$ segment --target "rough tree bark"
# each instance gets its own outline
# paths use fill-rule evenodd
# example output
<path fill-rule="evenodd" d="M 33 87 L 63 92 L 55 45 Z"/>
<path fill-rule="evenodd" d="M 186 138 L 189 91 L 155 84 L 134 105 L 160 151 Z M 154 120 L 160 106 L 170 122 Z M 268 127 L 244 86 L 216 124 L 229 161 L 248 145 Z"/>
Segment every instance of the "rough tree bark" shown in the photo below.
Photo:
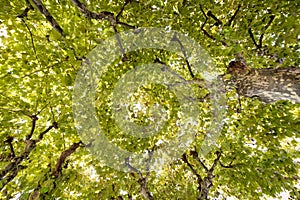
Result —
<path fill-rule="evenodd" d="M 300 103 L 300 68 L 293 67 L 285 68 L 277 68 L 257 69 L 249 68 L 244 62 L 238 61 L 231 61 L 226 72 L 231 75 L 231 79 L 227 83 L 227 84 L 235 87 L 239 95 L 246 97 L 256 97 L 260 100 L 265 103 L 271 103 L 275 102 L 279 100 L 288 100 L 296 103 Z"/>

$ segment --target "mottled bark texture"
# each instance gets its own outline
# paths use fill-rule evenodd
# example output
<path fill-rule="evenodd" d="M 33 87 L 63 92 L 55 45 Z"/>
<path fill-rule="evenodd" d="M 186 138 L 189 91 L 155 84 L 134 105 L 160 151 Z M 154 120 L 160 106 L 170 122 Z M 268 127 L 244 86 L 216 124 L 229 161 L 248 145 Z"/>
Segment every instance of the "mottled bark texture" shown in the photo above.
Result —
<path fill-rule="evenodd" d="M 256 97 L 263 102 L 267 103 L 271 103 L 275 102 L 279 100 L 288 100 L 293 102 L 300 103 L 300 68 L 293 67 L 285 68 L 275 68 L 259 69 L 249 68 L 244 62 L 238 61 L 231 61 L 226 72 L 232 76 L 228 84 L 233 86 L 236 88 L 239 95 L 247 97 Z"/>

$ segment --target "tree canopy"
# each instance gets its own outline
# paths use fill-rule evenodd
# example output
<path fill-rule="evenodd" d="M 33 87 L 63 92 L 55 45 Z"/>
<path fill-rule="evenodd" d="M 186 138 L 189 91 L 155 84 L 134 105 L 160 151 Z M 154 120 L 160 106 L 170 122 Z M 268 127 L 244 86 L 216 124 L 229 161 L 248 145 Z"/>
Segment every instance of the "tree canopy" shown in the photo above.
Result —
<path fill-rule="evenodd" d="M 300 87 L 299 49 L 300 29 L 300 3 L 296 1 L 258 0 L 248 1 L 236 0 L 192 1 L 180 0 L 151 1 L 135 0 L 114 1 L 106 0 L 32 0 L 12 1 L 2 0 L 0 15 L 0 82 L 1 115 L 0 150 L 0 199 L 227 199 L 256 199 L 279 198 L 284 193 L 292 199 L 300 199 L 299 173 Z M 192 99 L 185 99 L 189 108 L 196 105 L 197 117 L 191 114 L 197 124 L 182 117 L 182 102 L 170 88 L 173 82 L 164 85 L 154 82 L 135 88 L 126 105 L 127 119 L 142 128 L 133 135 L 128 134 L 133 126 L 122 130 L 122 120 L 117 120 L 112 108 L 115 103 L 122 103 L 127 99 L 121 96 L 116 99 L 111 98 L 115 88 L 131 83 L 130 77 L 123 82 L 117 82 L 131 71 L 140 72 L 130 87 L 136 87 L 140 76 L 147 76 L 148 71 L 140 67 L 147 64 L 163 66 L 164 73 L 175 74 L 184 88 L 179 92 L 196 94 Z M 129 158 L 125 158 L 121 168 L 126 170 L 118 170 L 107 163 L 89 147 L 96 144 L 102 148 L 101 139 L 87 141 L 78 131 L 80 122 L 88 134 L 94 130 L 89 125 L 90 117 L 84 121 L 75 121 L 87 117 L 78 118 L 78 108 L 84 110 L 89 103 L 93 103 L 98 122 L 107 139 L 128 152 L 146 152 L 144 172 L 136 167 Z M 85 66 L 89 67 L 93 58 L 91 52 L 102 44 L 102 50 L 97 52 L 102 59 L 111 63 L 91 87 L 95 87 L 95 94 L 91 96 L 92 102 L 73 104 L 86 95 L 84 89 L 75 94 L 80 74 L 85 77 L 85 73 L 80 70 Z M 144 47 L 126 53 L 125 31 L 131 33 L 133 44 L 143 28 L 158 28 L 166 39 L 173 30 L 178 33 L 169 38 L 179 54 L 162 49 L 150 48 L 152 43 L 160 39 L 145 40 Z M 166 150 L 171 141 L 178 141 L 176 133 L 192 132 L 194 138 L 177 157 L 157 170 L 150 170 L 149 166 L 153 153 Z M 205 75 L 197 67 L 191 56 L 194 52 L 183 38 L 190 38 L 203 48 L 203 57 L 208 57 L 207 71 L 212 70 L 217 74 L 216 79 L 223 85 L 205 84 Z M 214 127 L 219 128 L 210 150 L 203 155 L 201 149 L 211 136 L 209 131 Z M 150 116 L 167 119 L 154 136 L 146 130 L 154 123 L 154 128 L 159 125 Z M 121 55 L 115 58 L 109 56 L 109 49 L 114 45 Z M 214 99 L 224 94 L 224 105 L 214 104 Z M 115 163 L 113 155 L 102 155 Z M 111 38 L 115 39 L 115 44 L 104 43 Z M 182 122 L 189 124 L 183 132 Z M 164 109 L 165 113 L 158 112 L 154 109 Z M 214 107 L 218 112 L 212 112 Z"/>

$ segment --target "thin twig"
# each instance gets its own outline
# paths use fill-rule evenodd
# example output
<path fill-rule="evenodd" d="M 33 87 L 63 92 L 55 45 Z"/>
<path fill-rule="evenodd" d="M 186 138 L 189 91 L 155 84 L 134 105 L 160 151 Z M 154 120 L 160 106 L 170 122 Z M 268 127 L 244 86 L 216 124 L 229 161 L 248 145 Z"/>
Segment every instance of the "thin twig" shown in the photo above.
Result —
<path fill-rule="evenodd" d="M 221 152 L 220 151 L 216 151 L 216 153 L 214 153 L 218 156 L 217 157 L 214 161 L 212 166 L 209 171 L 212 172 L 213 172 L 219 161 L 221 157 Z"/>
<path fill-rule="evenodd" d="M 0 187 L 0 192 L 5 186 L 5 185 L 9 183 L 12 179 L 16 177 L 19 171 L 24 168 L 21 164 L 24 160 L 28 159 L 29 156 L 32 151 L 36 148 L 36 144 L 42 140 L 43 136 L 53 128 L 58 128 L 57 124 L 56 122 L 52 122 L 54 123 L 39 135 L 37 140 L 30 139 L 26 139 L 25 142 L 26 146 L 25 149 L 21 155 L 17 157 L 14 157 L 12 161 L 4 167 L 5 168 L 0 171 L 0 178 L 1 182 Z M 6 175 L 9 174 L 8 176 Z"/>
<path fill-rule="evenodd" d="M 190 151 L 190 153 L 193 157 L 193 158 L 197 160 L 202 167 L 203 167 L 206 172 L 210 171 L 209 170 L 205 165 L 200 159 L 196 149 L 192 151 Z"/>
<path fill-rule="evenodd" d="M 192 78 L 193 78 L 195 77 L 192 71 L 190 64 L 189 64 L 187 52 L 185 48 L 179 39 L 176 35 L 176 33 L 172 39 L 172 41 L 174 41 L 178 42 L 178 43 L 180 46 L 182 52 L 184 56 L 185 61 L 187 65 L 189 72 Z"/>
<path fill-rule="evenodd" d="M 138 26 L 133 26 L 123 22 L 119 21 L 117 21 L 116 24 L 120 25 L 126 28 L 132 29 L 136 29 L 137 27 Z"/>
<path fill-rule="evenodd" d="M 3 142 L 7 142 L 10 148 L 11 153 L 11 157 L 14 158 L 15 156 L 15 152 L 12 144 L 14 137 L 10 136 L 8 136 L 6 140 Z"/>
<path fill-rule="evenodd" d="M 157 57 L 154 61 L 154 63 L 158 63 L 164 65 L 164 68 L 161 70 L 166 71 L 167 71 L 173 75 L 174 76 L 178 78 L 184 82 L 187 82 L 187 80 L 183 77 L 178 74 L 173 72 L 174 71 L 169 70 L 169 69 L 166 63 L 165 63 L 158 58 Z"/>
<path fill-rule="evenodd" d="M 134 167 L 130 165 L 129 161 L 129 157 L 127 158 L 125 158 L 125 165 L 132 171 L 139 174 L 140 175 L 141 175 L 140 171 L 135 168 Z"/>
<path fill-rule="evenodd" d="M 147 187 L 148 179 L 149 175 L 150 175 L 148 167 L 150 167 L 150 165 L 149 163 L 151 160 L 153 153 L 151 150 L 149 154 L 150 154 L 148 159 L 147 160 L 147 170 L 146 177 L 144 177 L 142 173 L 137 169 L 134 167 L 130 165 L 129 161 L 129 157 L 127 158 L 125 158 L 125 165 L 132 171 L 138 174 L 139 175 L 139 179 L 138 182 L 140 186 L 140 192 L 144 197 L 145 199 L 150 200 L 154 200 L 153 196 L 152 196 Z"/>
<path fill-rule="evenodd" d="M 152 150 L 148 150 L 149 156 L 149 157 L 146 162 L 147 162 L 146 167 L 146 174 L 145 181 L 147 182 L 150 175 L 150 164 L 153 154 L 154 151 Z"/>
<path fill-rule="evenodd" d="M 51 126 L 50 126 L 44 131 L 40 133 L 37 140 L 35 141 L 38 142 L 42 140 L 44 135 L 50 131 L 50 130 L 54 128 L 57 129 L 58 127 L 58 123 L 57 122 L 53 122 Z"/>
<path fill-rule="evenodd" d="M 71 0 L 71 1 L 80 11 L 86 18 L 90 19 L 103 20 L 107 20 L 111 22 L 113 24 L 115 24 L 114 14 L 110 12 L 106 11 L 101 11 L 103 12 L 97 13 L 93 12 L 87 9 L 85 5 L 78 0 Z"/>
<path fill-rule="evenodd" d="M 62 61 L 58 62 L 53 64 L 53 65 L 42 68 L 29 73 L 30 74 L 26 74 L 20 78 L 30 77 L 33 73 L 34 74 L 38 72 L 40 72 L 44 70 L 48 70 L 55 67 L 59 64 L 63 63 L 65 61 Z"/>
<path fill-rule="evenodd" d="M 27 7 L 25 9 L 22 13 L 17 16 L 17 17 L 22 19 L 27 17 L 28 13 L 30 10 L 34 10 L 34 8 L 29 1 L 30 0 L 26 0 Z"/>
<path fill-rule="evenodd" d="M 232 165 L 232 161 L 229 165 L 225 165 L 220 162 L 222 161 L 219 161 L 221 167 L 226 168 L 234 168 L 235 166 L 236 165 Z"/>
<path fill-rule="evenodd" d="M 184 163 L 186 163 L 191 170 L 194 175 L 196 176 L 197 180 L 198 186 L 197 188 L 200 193 L 201 193 L 203 180 L 201 176 L 194 168 L 190 163 L 187 158 L 186 154 L 183 154 L 182 159 Z"/>
<path fill-rule="evenodd" d="M 116 17 L 116 21 L 118 21 L 120 16 L 121 16 L 127 4 L 128 4 L 132 1 L 130 0 L 126 0 L 122 7 L 121 8 L 121 9 L 117 15 Z"/>
<path fill-rule="evenodd" d="M 35 54 L 35 57 L 41 67 L 41 63 L 40 60 L 37 55 L 37 53 L 34 42 L 33 35 L 25 20 L 22 18 L 21 19 L 23 23 L 24 23 L 26 27 L 29 32 L 31 40 L 31 42 L 34 54 Z"/>
<path fill-rule="evenodd" d="M 239 4 L 237 9 L 226 25 L 227 26 L 231 26 L 231 24 L 237 15 L 241 7 L 241 5 Z"/>
<path fill-rule="evenodd" d="M 271 14 L 270 19 L 266 26 L 265 25 L 265 30 L 264 31 L 261 35 L 259 39 L 259 46 L 262 47 L 263 45 L 262 46 L 262 42 L 264 35 L 264 33 L 268 28 L 271 24 L 275 18 L 275 17 L 276 16 L 272 15 Z"/>
<path fill-rule="evenodd" d="M 38 115 L 50 104 L 48 103 L 46 103 L 44 106 L 45 107 L 41 107 L 43 108 L 35 114 Z"/>
<path fill-rule="evenodd" d="M 260 47 L 256 42 L 256 41 L 252 32 L 252 29 L 250 28 L 248 28 L 248 32 L 250 36 L 250 37 L 252 40 L 255 46 L 259 49 Z"/>
<path fill-rule="evenodd" d="M 215 41 L 216 41 L 215 37 L 214 37 L 205 30 L 204 27 L 206 24 L 208 20 L 208 17 L 205 13 L 202 7 L 202 5 L 200 5 L 200 9 L 203 14 L 205 18 L 205 20 L 203 24 L 201 25 L 201 29 L 204 34 L 205 35 Z M 228 46 L 228 44 L 224 41 L 222 40 L 220 41 L 223 46 Z M 210 14 L 209 12 L 208 14 Z"/>
<path fill-rule="evenodd" d="M 120 21 L 119 19 L 121 16 L 125 8 L 128 4 L 132 2 L 132 0 L 126 0 L 121 9 L 119 13 L 117 14 L 116 19 L 116 24 L 118 24 L 126 28 L 133 29 L 137 28 L 135 27 L 137 26 L 133 26 L 126 23 Z"/>
<path fill-rule="evenodd" d="M 205 30 L 204 27 L 206 25 L 208 18 L 204 11 L 202 7 L 202 5 L 200 5 L 200 9 L 205 18 L 205 20 L 203 24 L 201 26 L 201 30 L 203 31 L 204 35 L 205 35 L 213 40 L 217 40 Z"/>
<path fill-rule="evenodd" d="M 117 38 L 118 45 L 122 54 L 123 58 L 122 60 L 125 61 L 127 60 L 127 55 L 126 57 L 125 51 L 123 47 L 121 39 L 119 34 L 118 33 L 116 26 L 113 26 L 113 31 L 114 29 L 116 40 Z"/>

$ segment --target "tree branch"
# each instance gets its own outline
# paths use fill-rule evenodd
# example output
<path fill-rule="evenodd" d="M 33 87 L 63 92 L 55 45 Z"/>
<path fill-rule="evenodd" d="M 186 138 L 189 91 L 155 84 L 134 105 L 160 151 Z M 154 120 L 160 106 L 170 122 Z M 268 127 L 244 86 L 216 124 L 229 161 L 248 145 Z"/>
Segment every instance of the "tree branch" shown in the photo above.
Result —
<path fill-rule="evenodd" d="M 123 61 L 126 61 L 127 59 L 121 40 L 116 27 L 117 24 L 131 29 L 135 28 L 135 27 L 125 23 L 119 21 L 119 17 L 120 17 L 125 7 L 131 0 L 127 0 L 116 17 L 117 18 L 115 18 L 113 13 L 107 11 L 103 11 L 99 13 L 96 13 L 91 11 L 87 9 L 85 5 L 78 0 L 71 0 L 72 3 L 79 9 L 81 13 L 83 13 L 85 17 L 89 19 L 104 20 L 108 20 L 113 28 L 118 44 L 123 55 Z"/>
<path fill-rule="evenodd" d="M 114 24 L 116 23 L 116 20 L 114 18 L 114 14 L 110 12 L 106 11 L 101 11 L 103 12 L 97 13 L 93 12 L 87 9 L 85 5 L 78 0 L 71 0 L 71 1 L 80 11 L 86 18 L 90 19 L 103 20 L 107 20 Z"/>
<path fill-rule="evenodd" d="M 1 178 L 1 183 L 2 183 L 0 187 L 0 191 L 11 181 L 16 177 L 19 171 L 21 171 L 21 170 L 26 168 L 25 166 L 19 165 L 16 167 L 15 167 L 11 174 L 10 174 L 4 178 L 2 180 Z"/>
<path fill-rule="evenodd" d="M 115 36 L 117 40 L 118 44 L 119 47 L 123 57 L 122 60 L 124 61 L 128 60 L 127 55 L 126 57 L 125 51 L 123 47 L 121 39 L 119 34 L 118 33 L 118 32 L 115 25 L 114 24 L 113 29 L 115 33 Z"/>
<path fill-rule="evenodd" d="M 143 175 L 139 170 L 134 167 L 130 165 L 129 161 L 129 157 L 125 159 L 125 165 L 132 171 L 138 174 L 139 175 L 139 179 L 138 182 L 140 186 L 140 192 L 144 197 L 145 199 L 150 200 L 154 200 L 153 196 L 152 196 L 147 187 L 148 182 L 148 178 L 150 174 L 149 171 L 148 167 L 150 167 L 149 163 L 150 163 L 153 153 L 151 150 L 149 158 L 147 160 L 147 172 L 145 178 Z"/>
<path fill-rule="evenodd" d="M 154 150 L 153 152 L 153 148 L 152 150 L 148 150 L 149 156 L 149 157 L 146 162 L 146 174 L 145 181 L 148 182 L 148 179 L 150 175 L 150 164 L 153 154 Z"/>
<path fill-rule="evenodd" d="M 33 35 L 25 20 L 22 18 L 21 19 L 22 21 L 25 25 L 30 35 L 31 43 L 33 51 L 33 52 L 37 61 L 38 61 L 39 65 L 41 65 L 40 62 L 39 57 L 38 59 L 37 53 L 34 42 L 33 37 Z"/>
<path fill-rule="evenodd" d="M 10 148 L 11 153 L 11 157 L 14 158 L 15 156 L 14 148 L 13 147 L 12 143 L 14 138 L 12 136 L 8 136 L 6 140 L 3 142 L 7 142 Z"/>
<path fill-rule="evenodd" d="M 46 19 L 57 32 L 63 37 L 65 37 L 65 34 L 63 30 L 57 22 L 50 13 L 40 0 L 31 0 L 31 1 L 39 11 L 40 13 L 46 17 Z"/>
<path fill-rule="evenodd" d="M 57 129 L 58 127 L 58 123 L 57 122 L 53 122 L 51 126 L 49 126 L 46 130 L 39 134 L 38 139 L 35 141 L 38 142 L 42 140 L 44 135 L 47 133 L 53 128 Z"/>
<path fill-rule="evenodd" d="M 168 67 L 166 63 L 162 61 L 158 58 L 157 57 L 154 61 L 154 63 L 158 63 L 164 65 L 164 70 L 163 68 L 164 72 L 166 70 L 174 76 L 180 79 L 181 80 L 186 83 L 191 83 L 183 77 L 176 73 L 175 73 L 168 69 Z"/>
<path fill-rule="evenodd" d="M 39 118 L 35 115 L 31 115 L 33 116 L 30 116 L 32 120 L 32 124 L 30 133 L 26 136 L 26 140 L 30 140 L 34 132 L 36 126 L 36 122 L 38 119 Z"/>
<path fill-rule="evenodd" d="M 18 173 L 20 170 L 24 168 L 21 164 L 24 160 L 28 159 L 28 158 L 30 154 L 35 148 L 37 143 L 42 140 L 43 136 L 53 128 L 57 128 L 57 122 L 53 122 L 53 124 L 40 134 L 37 140 L 29 139 L 26 139 L 25 142 L 26 145 L 24 150 L 22 154 L 19 156 L 14 158 L 10 163 L 6 165 L 4 169 L 0 171 L 0 178 L 1 182 L 0 191 L 4 188 L 6 184 L 10 182 Z M 34 117 L 32 121 L 36 121 Z M 31 130 L 30 134 L 31 134 L 30 139 L 32 137 Z M 29 134 L 27 137 L 29 138 Z M 36 125 L 32 126 L 35 127 L 35 126 Z"/>
<path fill-rule="evenodd" d="M 126 0 L 121 9 L 117 15 L 116 17 L 116 21 L 118 21 L 124 10 L 127 4 L 128 4 L 133 0 Z"/>
<path fill-rule="evenodd" d="M 254 36 L 252 32 L 252 29 L 250 28 L 249 27 L 248 32 L 249 33 L 251 40 L 252 38 L 252 40 L 254 44 L 258 49 L 261 48 L 256 42 Z"/>
<path fill-rule="evenodd" d="M 201 193 L 203 180 L 201 176 L 194 168 L 189 162 L 187 158 L 186 154 L 183 154 L 182 159 L 184 163 L 186 163 L 191 170 L 194 175 L 196 176 L 197 180 L 198 186 L 197 188 L 200 193 Z"/>
<path fill-rule="evenodd" d="M 239 4 L 237 9 L 226 25 L 227 26 L 231 26 L 231 24 L 237 15 L 241 7 L 241 5 Z"/>
<path fill-rule="evenodd" d="M 96 13 L 91 11 L 87 9 L 85 5 L 78 0 L 71 0 L 71 1 L 80 11 L 85 17 L 89 19 L 103 20 L 107 20 L 112 24 L 110 25 L 114 26 L 117 24 L 118 24 L 127 28 L 133 29 L 137 27 L 133 26 L 132 26 L 126 23 L 119 21 L 119 17 L 120 17 L 125 7 L 131 0 L 127 0 L 121 9 L 116 18 L 115 19 L 114 14 L 108 11 L 103 11 L 99 13 Z"/>
<path fill-rule="evenodd" d="M 190 153 L 193 157 L 193 158 L 197 160 L 207 173 L 209 170 L 205 165 L 200 159 L 196 150 L 192 150 L 194 151 L 190 151 Z"/>
<path fill-rule="evenodd" d="M 216 153 L 214 153 L 218 156 L 217 157 L 214 161 L 212 166 L 209 171 L 212 172 L 213 172 L 219 161 L 221 157 L 221 152 L 220 151 L 216 151 Z"/>
<path fill-rule="evenodd" d="M 27 6 L 23 12 L 17 16 L 17 17 L 22 19 L 27 17 L 28 13 L 30 10 L 34 10 L 34 8 L 29 1 L 30 0 L 25 0 L 27 5 Z"/>
<path fill-rule="evenodd" d="M 261 101 L 265 103 L 271 103 L 275 102 L 279 100 L 287 100 L 298 103 L 300 102 L 300 68 L 293 67 L 285 68 L 273 68 L 259 69 L 249 68 L 241 62 L 232 61 L 227 69 L 227 73 L 231 75 L 230 81 L 224 80 L 225 84 L 229 85 L 229 86 L 233 85 L 237 89 L 237 93 L 242 96 L 251 98 L 256 97 Z"/>
<path fill-rule="evenodd" d="M 132 26 L 126 23 L 119 21 L 119 19 L 121 16 L 125 8 L 128 4 L 132 2 L 132 0 L 126 0 L 121 9 L 119 13 L 117 14 L 116 19 L 116 24 L 118 24 L 126 28 L 133 29 L 137 28 L 135 27 L 137 26 Z"/>
<path fill-rule="evenodd" d="M 57 62 L 50 66 L 44 67 L 37 70 L 31 72 L 22 76 L 21 78 L 28 77 L 29 77 L 33 74 L 44 70 L 53 68 L 60 64 L 64 62 L 63 60 L 58 62 Z"/>
<path fill-rule="evenodd" d="M 179 39 L 175 34 L 172 39 L 172 41 L 174 41 L 178 42 L 178 43 L 180 46 L 182 52 L 184 56 L 185 61 L 187 65 L 189 72 L 192 78 L 193 78 L 195 77 L 193 73 L 190 65 L 188 60 L 188 56 L 186 50 L 183 45 Z"/>
<path fill-rule="evenodd" d="M 224 168 L 235 168 L 235 165 L 232 165 L 233 160 L 229 165 L 225 165 L 221 163 L 223 162 L 219 161 L 220 166 Z"/>
<path fill-rule="evenodd" d="M 269 21 L 265 27 L 265 28 L 264 32 L 266 31 L 271 24 L 275 18 L 275 17 L 276 16 L 272 15 L 271 14 L 270 19 Z M 262 47 L 263 46 L 262 43 L 263 38 L 264 34 L 264 33 L 262 33 L 259 39 L 259 46 Z"/>
<path fill-rule="evenodd" d="M 51 166 L 51 164 L 48 165 L 49 169 L 49 173 L 51 174 L 51 177 L 48 176 L 48 174 L 45 174 L 44 178 L 41 179 L 38 183 L 37 187 L 30 193 L 29 198 L 30 199 L 37 199 L 37 198 L 41 199 L 45 199 L 47 196 L 48 195 L 52 193 L 52 192 L 56 187 L 56 179 L 58 179 L 62 174 L 62 169 L 64 166 L 66 160 L 69 156 L 75 152 L 77 148 L 81 146 L 84 147 L 83 143 L 80 140 L 79 142 L 72 144 L 67 150 L 63 151 L 57 160 L 55 167 L 52 171 Z M 41 193 L 40 191 L 41 187 L 41 183 L 47 181 L 49 186 L 49 180 L 51 180 L 53 185 L 49 187 L 48 186 L 48 191 L 45 193 Z M 66 164 L 68 163 L 67 161 Z"/>
<path fill-rule="evenodd" d="M 203 31 L 204 35 L 205 35 L 215 41 L 216 39 L 205 30 L 204 27 L 206 25 L 208 18 L 204 11 L 202 7 L 202 5 L 200 5 L 200 9 L 205 18 L 205 20 L 203 24 L 201 26 L 201 30 Z"/>
<path fill-rule="evenodd" d="M 200 176 L 193 167 L 188 161 L 185 153 L 183 156 L 183 160 L 191 169 L 193 173 L 197 176 L 198 188 L 200 195 L 198 199 L 207 199 L 208 193 L 209 193 L 209 189 L 213 186 L 212 182 L 214 177 L 213 172 L 219 161 L 221 156 L 221 152 L 217 151 L 216 154 L 217 154 L 217 158 L 215 159 L 213 164 L 211 168 L 209 170 L 200 159 L 198 155 L 196 148 L 195 150 L 191 151 L 190 152 L 194 159 L 196 159 L 204 169 L 206 173 L 206 177 L 205 175 L 204 179 L 198 180 L 201 178 Z"/>
<path fill-rule="evenodd" d="M 52 173 L 52 175 L 56 178 L 60 177 L 62 173 L 62 168 L 64 163 L 67 158 L 68 157 L 75 152 L 78 147 L 84 143 L 80 142 L 82 141 L 75 143 L 71 145 L 68 149 L 62 152 L 60 156 L 57 160 L 55 168 Z"/>
<path fill-rule="evenodd" d="M 207 14 L 207 16 L 212 17 L 216 22 L 215 26 L 216 24 L 216 26 L 224 24 L 221 22 L 223 21 L 221 21 L 210 11 L 208 11 Z"/>
<path fill-rule="evenodd" d="M 205 19 L 204 23 L 201 25 L 201 29 L 204 34 L 205 35 L 215 41 L 216 41 L 215 37 L 214 37 L 205 30 L 204 27 L 206 24 L 208 20 L 208 17 L 205 13 L 202 7 L 202 5 L 200 5 L 200 9 L 203 14 L 205 18 Z M 223 46 L 228 46 L 226 42 L 222 40 L 219 42 L 221 42 Z M 213 14 L 208 12 L 208 14 L 212 15 Z"/>
<path fill-rule="evenodd" d="M 120 25 L 126 28 L 132 29 L 136 29 L 138 27 L 130 25 L 126 23 L 119 21 L 115 22 L 119 25 Z"/>
<path fill-rule="evenodd" d="M 127 158 L 125 158 L 125 165 L 132 171 L 139 174 L 140 175 L 142 175 L 139 170 L 138 170 L 132 166 L 130 165 L 129 161 L 129 157 Z"/>

